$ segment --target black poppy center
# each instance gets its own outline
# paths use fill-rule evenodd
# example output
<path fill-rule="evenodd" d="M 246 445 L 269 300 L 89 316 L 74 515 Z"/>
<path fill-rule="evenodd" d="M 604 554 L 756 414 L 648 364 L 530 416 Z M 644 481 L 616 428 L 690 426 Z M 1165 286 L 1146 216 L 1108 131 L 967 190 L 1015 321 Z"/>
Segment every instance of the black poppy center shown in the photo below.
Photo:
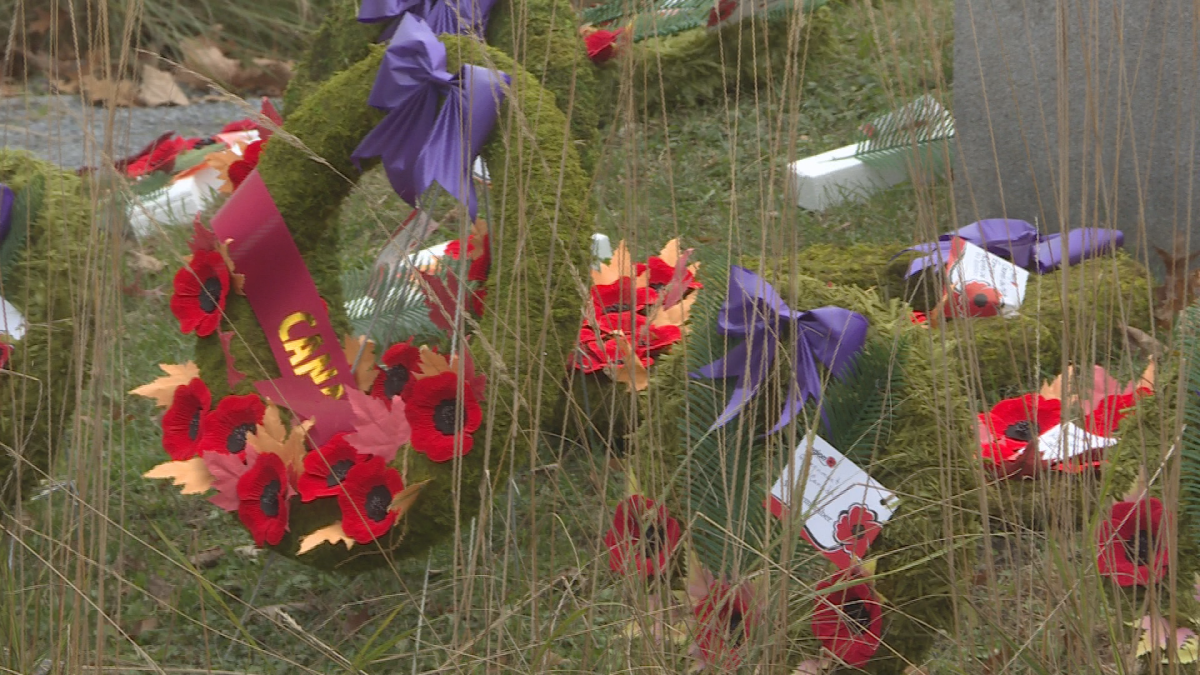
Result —
<path fill-rule="evenodd" d="M 330 471 L 326 479 L 326 485 L 328 489 L 336 486 L 343 482 L 348 471 L 354 464 L 353 460 L 345 459 L 334 462 L 330 467 Z"/>
<path fill-rule="evenodd" d="M 403 392 L 410 378 L 410 372 L 403 366 L 387 368 L 383 387 L 385 396 L 389 400 Z"/>
<path fill-rule="evenodd" d="M 273 479 L 264 486 L 259 499 L 260 509 L 265 516 L 275 518 L 279 513 L 280 507 L 279 499 L 281 488 L 281 482 L 277 479 Z"/>
<path fill-rule="evenodd" d="M 619 302 L 611 305 L 606 305 L 603 309 L 603 314 L 622 313 L 628 313 L 635 308 L 633 304 L 623 302 Z"/>
<path fill-rule="evenodd" d="M 842 611 L 850 621 L 849 627 L 857 634 L 861 634 L 868 631 L 871 623 L 872 618 L 868 607 L 865 601 L 861 599 L 855 599 L 842 605 Z"/>
<path fill-rule="evenodd" d="M 247 441 L 247 435 L 255 430 L 256 425 L 252 423 L 244 423 L 234 428 L 227 437 L 227 451 L 233 454 L 241 453 L 245 449 Z"/>
<path fill-rule="evenodd" d="M 374 522 L 380 522 L 386 519 L 390 508 L 393 497 L 388 488 L 384 485 L 377 485 L 370 490 L 366 497 L 364 505 L 364 510 L 367 517 Z"/>
<path fill-rule="evenodd" d="M 216 277 L 211 277 L 203 281 L 202 290 L 199 297 L 199 303 L 201 310 L 205 313 L 213 313 L 217 309 L 222 288 L 220 279 Z"/>
<path fill-rule="evenodd" d="M 1033 441 L 1035 427 L 1027 420 L 1022 420 L 1008 426 L 1005 430 L 1004 435 L 1010 439 L 1027 443 Z"/>
<path fill-rule="evenodd" d="M 652 556 L 656 555 L 665 547 L 666 541 L 666 533 L 657 523 L 653 523 L 644 529 L 641 537 L 642 543 L 648 555 Z"/>
<path fill-rule="evenodd" d="M 187 432 L 189 440 L 194 441 L 198 438 L 200 429 L 201 414 L 201 410 L 197 409 L 193 415 L 189 423 L 188 432 Z"/>
<path fill-rule="evenodd" d="M 979 308 L 985 307 L 988 303 L 988 299 L 985 294 L 979 293 L 974 296 L 973 301 L 974 305 Z"/>
<path fill-rule="evenodd" d="M 864 525 L 860 523 L 855 523 L 851 528 L 851 532 L 852 536 L 856 538 L 860 538 L 864 536 L 866 529 Z"/>
<path fill-rule="evenodd" d="M 740 645 L 745 636 L 745 632 L 743 629 L 744 616 L 742 611 L 739 607 L 735 606 L 730 608 L 728 616 L 728 633 L 734 645 Z"/>
<path fill-rule="evenodd" d="M 1154 551 L 1151 541 L 1150 532 L 1143 530 L 1136 533 L 1134 539 L 1127 539 L 1122 542 L 1125 549 L 1127 558 L 1139 566 L 1146 566 L 1150 565 Z"/>
<path fill-rule="evenodd" d="M 434 408 L 432 419 L 433 424 L 436 430 L 440 433 L 447 436 L 453 435 L 457 432 L 458 412 L 457 399 L 447 399 L 437 404 Z"/>

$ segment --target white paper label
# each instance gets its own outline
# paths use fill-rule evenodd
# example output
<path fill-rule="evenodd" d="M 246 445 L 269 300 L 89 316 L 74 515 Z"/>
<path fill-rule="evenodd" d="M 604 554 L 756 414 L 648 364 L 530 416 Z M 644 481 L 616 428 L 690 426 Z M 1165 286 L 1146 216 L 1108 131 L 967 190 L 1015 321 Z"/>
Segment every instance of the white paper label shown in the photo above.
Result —
<path fill-rule="evenodd" d="M 1063 461 L 1090 451 L 1110 447 L 1119 441 L 1115 438 L 1103 437 L 1091 434 L 1082 428 L 1069 422 L 1055 426 L 1040 434 L 1038 441 L 1038 447 L 1043 460 L 1050 461 Z"/>
<path fill-rule="evenodd" d="M 26 332 L 26 325 L 23 315 L 18 311 L 16 307 L 0 296 L 0 334 L 4 334 L 9 336 L 15 340 L 21 340 Z"/>
<path fill-rule="evenodd" d="M 878 536 L 881 525 L 893 515 L 897 502 L 896 496 L 881 485 L 821 437 L 815 435 L 810 455 L 807 451 L 807 439 L 796 449 L 792 459 L 772 488 L 771 493 L 777 515 L 792 508 L 792 485 L 800 480 L 805 456 L 811 457 L 806 484 L 803 492 L 801 513 L 805 518 L 804 537 L 841 567 L 848 566 L 853 558 L 863 557 L 869 544 Z"/>
<path fill-rule="evenodd" d="M 967 303 L 985 304 L 996 302 L 1001 316 L 1011 317 L 1016 315 L 1025 296 L 1029 271 L 964 240 L 956 240 L 955 246 L 961 245 L 961 249 L 954 254 L 947 274 L 953 291 Z"/>

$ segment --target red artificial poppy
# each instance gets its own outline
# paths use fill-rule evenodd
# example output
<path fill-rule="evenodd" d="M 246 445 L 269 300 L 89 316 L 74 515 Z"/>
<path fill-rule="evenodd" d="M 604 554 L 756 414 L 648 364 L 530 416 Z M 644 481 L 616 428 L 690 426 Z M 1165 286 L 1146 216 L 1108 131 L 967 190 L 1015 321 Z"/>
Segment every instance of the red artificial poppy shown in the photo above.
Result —
<path fill-rule="evenodd" d="M 195 331 L 201 337 L 211 335 L 218 327 L 225 308 L 230 286 L 230 272 L 222 256 L 216 251 L 202 250 L 194 253 L 188 265 L 178 271 L 174 278 L 174 292 L 170 301 L 171 310 L 179 322 L 181 331 L 185 334 Z"/>
<path fill-rule="evenodd" d="M 242 183 L 256 168 L 265 145 L 266 140 L 258 140 L 249 144 L 244 150 L 241 158 L 231 163 L 226 171 L 235 191 Z"/>
<path fill-rule="evenodd" d="M 198 455 L 199 442 L 201 437 L 202 423 L 211 406 L 211 392 L 200 378 L 193 378 L 188 384 L 178 386 L 174 392 L 173 401 L 162 419 L 162 445 L 173 460 L 186 460 Z"/>
<path fill-rule="evenodd" d="M 412 374 L 418 370 L 420 359 L 420 351 L 418 347 L 413 346 L 411 340 L 393 345 L 383 354 L 381 366 L 376 366 L 378 371 L 370 392 L 373 397 L 383 400 L 389 404 L 394 396 L 402 395 L 406 387 L 412 379 Z"/>
<path fill-rule="evenodd" d="M 625 277 L 611 284 L 592 286 L 591 293 L 595 316 L 599 317 L 608 314 L 628 314 L 632 312 L 640 312 L 650 305 L 657 301 L 657 293 L 651 288 L 636 288 L 633 278 Z"/>
<path fill-rule="evenodd" d="M 635 314 L 628 311 L 603 314 L 597 317 L 596 326 L 601 334 L 621 333 L 627 335 L 633 335 L 647 332 L 647 318 L 639 314 Z"/>
<path fill-rule="evenodd" d="M 680 543 L 681 529 L 677 521 L 668 515 L 666 508 L 645 497 L 634 495 L 621 502 L 615 510 L 612 526 L 605 535 L 605 543 L 609 550 L 610 567 L 614 572 L 629 573 L 634 571 L 645 580 L 663 572 Z"/>
<path fill-rule="evenodd" d="M 266 408 L 258 395 L 233 395 L 222 398 L 214 409 L 205 416 L 196 450 L 198 454 L 213 452 L 221 454 L 240 454 L 245 450 L 248 434 L 254 433 L 258 425 L 262 423 Z"/>
<path fill-rule="evenodd" d="M 260 139 L 267 140 L 273 133 L 271 129 L 258 123 L 254 120 L 248 118 L 227 123 L 221 130 L 220 134 L 258 130 Z M 282 126 L 284 121 L 267 96 L 263 97 L 260 109 L 262 114 L 276 126 Z"/>
<path fill-rule="evenodd" d="M 851 667 L 858 667 L 866 664 L 879 648 L 882 631 L 882 604 L 869 583 L 861 581 L 818 597 L 812 620 L 812 631 L 825 649 Z M 848 569 L 817 585 L 818 592 L 855 580 L 859 576 Z"/>
<path fill-rule="evenodd" d="M 1085 427 L 1088 432 L 1100 436 L 1113 436 L 1117 431 L 1121 422 L 1142 396 L 1147 395 L 1148 389 L 1143 388 L 1131 393 L 1109 395 L 1100 400 L 1093 412 L 1088 415 L 1085 421 Z"/>
<path fill-rule="evenodd" d="M 737 0 L 721 0 L 718 6 L 711 10 L 707 24 L 708 27 L 713 27 L 729 18 L 737 8 L 739 4 Z"/>
<path fill-rule="evenodd" d="M 860 558 L 864 556 L 870 544 L 881 529 L 881 525 L 876 519 L 876 514 L 865 506 L 856 504 L 849 509 L 841 513 L 835 527 L 835 537 L 843 546 L 843 550 L 847 553 Z"/>
<path fill-rule="evenodd" d="M 597 29 L 588 33 L 584 38 L 587 54 L 594 63 L 599 64 L 609 61 L 617 55 L 617 41 L 623 30 L 612 31 L 601 29 Z"/>
<path fill-rule="evenodd" d="M 928 317 L 926 313 L 914 310 L 910 314 L 910 319 L 911 323 L 918 325 L 928 323 Z"/>
<path fill-rule="evenodd" d="M 744 585 L 733 587 L 723 581 L 717 580 L 712 582 L 704 600 L 695 606 L 694 611 L 698 624 L 696 642 L 703 663 L 713 667 L 719 672 L 734 670 L 740 666 L 753 623 L 753 599 L 748 586 Z"/>
<path fill-rule="evenodd" d="M 0 342 L 0 369 L 6 369 L 11 359 L 14 349 L 12 345 L 8 343 Z"/>
<path fill-rule="evenodd" d="M 660 257 L 652 255 L 645 264 L 638 264 L 635 271 L 640 275 L 644 270 L 649 272 L 648 282 L 649 287 L 660 293 L 668 287 L 677 284 L 684 285 L 685 293 L 703 288 L 702 284 L 696 280 L 692 271 L 684 267 L 680 276 L 676 279 L 676 267 Z"/>
<path fill-rule="evenodd" d="M 404 489 L 403 480 L 398 470 L 388 467 L 383 457 L 373 456 L 365 461 L 350 467 L 343 483 L 344 489 L 337 492 L 342 515 L 342 524 L 344 532 L 358 543 L 366 544 L 383 535 L 394 525 L 398 513 L 391 509 L 392 500 Z"/>
<path fill-rule="evenodd" d="M 1053 399 L 1048 399 L 1032 393 L 1021 397 L 1001 401 L 988 412 L 980 414 L 979 418 L 984 437 L 985 457 L 989 457 L 998 463 L 1014 461 L 1020 457 L 1027 445 L 1047 430 L 1060 423 L 1061 415 L 1061 401 Z"/>
<path fill-rule="evenodd" d="M 645 333 L 638 335 L 638 344 L 652 353 L 656 353 L 669 347 L 682 339 L 682 331 L 679 326 L 671 325 L 665 325 L 659 326 L 651 325 Z"/>
<path fill-rule="evenodd" d="M 119 164 L 118 169 L 123 169 L 127 176 L 134 178 L 158 171 L 170 173 L 173 169 L 177 156 L 184 151 L 196 147 L 202 139 L 187 139 L 175 136 L 165 135 L 149 145 L 135 156 Z"/>
<path fill-rule="evenodd" d="M 239 518 L 250 532 L 258 546 L 277 545 L 282 539 L 288 527 L 288 503 L 291 493 L 286 466 L 278 455 L 270 453 L 260 453 L 253 465 L 238 479 L 237 488 Z"/>
<path fill-rule="evenodd" d="M 468 256 L 471 260 L 467 274 L 467 281 L 482 282 L 487 280 L 490 269 L 490 247 L 489 238 L 486 234 L 481 237 L 472 234 L 468 236 L 467 243 Z M 455 240 L 447 243 L 444 253 L 452 259 L 458 260 L 461 253 L 461 240 Z"/>
<path fill-rule="evenodd" d="M 590 328 L 585 326 L 580 332 L 580 347 L 572 356 L 570 361 L 572 367 L 585 373 L 594 373 L 609 367 L 620 368 L 623 364 L 621 351 L 615 339 L 601 338 Z M 650 348 L 641 344 L 634 344 L 634 352 L 643 367 L 649 368 L 655 361 L 650 355 Z"/>
<path fill-rule="evenodd" d="M 1170 554 L 1167 535 L 1167 515 L 1161 502 L 1155 498 L 1147 498 L 1133 502 L 1125 501 L 1116 503 L 1111 507 L 1109 519 L 1101 524 L 1098 532 L 1099 546 L 1098 565 L 1100 574 L 1110 577 L 1121 587 L 1148 585 L 1152 580 L 1161 582 L 1166 570 Z"/>
<path fill-rule="evenodd" d="M 424 454 L 430 461 L 445 462 L 452 459 L 460 442 L 462 455 L 469 453 L 473 445 L 473 434 L 481 425 L 482 413 L 471 387 L 464 386 L 460 401 L 458 376 L 452 370 L 415 381 L 406 388 L 405 413 L 412 430 L 410 441 L 415 451 Z"/>
<path fill-rule="evenodd" d="M 342 486 L 350 469 L 368 458 L 346 440 L 346 433 L 340 433 L 334 436 L 316 451 L 308 453 L 304 458 L 304 470 L 297 482 L 297 488 L 303 502 L 307 503 L 321 497 L 336 496 L 342 492 Z"/>

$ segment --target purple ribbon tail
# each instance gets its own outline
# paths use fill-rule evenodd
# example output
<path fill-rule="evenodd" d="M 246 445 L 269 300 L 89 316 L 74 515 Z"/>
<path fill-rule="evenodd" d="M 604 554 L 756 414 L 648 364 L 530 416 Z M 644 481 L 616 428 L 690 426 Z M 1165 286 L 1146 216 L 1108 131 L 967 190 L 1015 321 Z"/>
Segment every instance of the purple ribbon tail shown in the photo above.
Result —
<path fill-rule="evenodd" d="M 422 4 L 422 0 L 361 0 L 360 9 L 356 19 L 362 23 L 377 23 L 396 18 Z"/>
<path fill-rule="evenodd" d="M 441 0 L 427 13 L 427 19 L 433 32 L 437 34 L 473 34 L 482 37 L 486 29 L 490 11 L 497 0 Z"/>
<path fill-rule="evenodd" d="M 693 377 L 700 376 L 713 379 L 736 378 L 734 389 L 724 410 L 710 427 L 709 431 L 719 428 L 731 421 L 743 410 L 749 401 L 757 392 L 773 359 L 777 343 L 776 337 L 764 331 L 756 331 L 753 335 L 733 349 L 723 358 L 699 370 Z"/>
<path fill-rule="evenodd" d="M 464 65 L 458 79 L 460 86 L 452 90 L 429 133 L 418 160 L 416 176 L 419 184 L 426 187 L 435 181 L 468 207 L 471 218 L 475 218 L 478 208 L 473 177 L 473 164 L 496 123 L 509 77 L 503 73 L 472 65 Z"/>
<path fill-rule="evenodd" d="M 15 197 L 13 190 L 3 183 L 0 183 L 0 245 L 4 242 L 8 235 L 11 229 L 12 213 Z"/>
<path fill-rule="evenodd" d="M 788 397 L 777 423 L 768 431 L 767 435 L 773 434 L 786 427 L 801 410 L 810 398 L 820 398 L 820 376 L 817 370 L 813 354 L 806 341 L 802 339 L 797 339 L 794 344 L 795 374 L 789 386 Z"/>
<path fill-rule="evenodd" d="M 1009 260 L 1021 267 L 1028 267 L 1032 259 L 1033 251 L 1038 239 L 1036 228 L 1024 221 L 1001 219 L 986 219 L 961 228 L 957 231 L 941 235 L 937 241 L 922 244 L 906 249 L 897 255 L 912 251 L 934 254 L 924 256 L 911 262 L 906 275 L 910 277 L 931 266 L 940 266 L 948 260 L 953 238 L 961 238 L 994 254 Z"/>
<path fill-rule="evenodd" d="M 1120 230 L 1095 228 L 1078 228 L 1067 232 L 1067 246 L 1066 265 L 1073 265 L 1090 258 L 1106 253 L 1123 246 L 1123 234 Z M 1056 269 L 1063 264 L 1063 239 L 1061 234 L 1053 234 L 1044 237 L 1037 247 L 1036 254 L 1039 272 L 1044 274 Z"/>

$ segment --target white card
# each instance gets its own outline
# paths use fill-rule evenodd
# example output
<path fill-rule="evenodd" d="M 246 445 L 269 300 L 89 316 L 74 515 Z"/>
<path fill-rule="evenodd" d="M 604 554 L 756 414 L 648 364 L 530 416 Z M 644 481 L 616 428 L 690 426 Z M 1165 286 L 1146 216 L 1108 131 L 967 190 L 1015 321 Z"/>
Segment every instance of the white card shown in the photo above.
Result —
<path fill-rule="evenodd" d="M 0 296 L 0 334 L 4 334 L 9 336 L 15 340 L 21 340 L 26 332 L 26 326 L 24 318 L 17 308 Z"/>
<path fill-rule="evenodd" d="M 952 254 L 952 262 L 948 270 L 948 277 L 953 290 L 960 295 L 966 295 L 966 301 L 971 302 L 972 289 L 981 286 L 994 289 L 999 300 L 999 312 L 1001 316 L 1011 317 L 1016 315 L 1025 296 L 1027 284 L 1030 275 L 1029 271 L 964 240 L 956 240 L 955 247 L 961 245 L 961 249 Z"/>
<path fill-rule="evenodd" d="M 804 537 L 819 550 L 841 567 L 848 567 L 854 559 L 863 557 L 867 547 L 878 534 L 881 525 L 893 515 L 898 498 L 821 437 L 814 436 L 806 485 L 803 491 L 801 513 L 808 515 L 804 524 Z M 793 483 L 800 480 L 808 446 L 807 439 L 795 450 L 792 460 L 771 489 L 771 509 L 780 518 L 792 505 Z M 862 536 L 848 536 L 851 530 L 862 532 Z M 866 524 L 867 528 L 854 528 Z"/>
<path fill-rule="evenodd" d="M 1119 439 L 1093 435 L 1073 423 L 1067 422 L 1053 427 L 1039 435 L 1038 446 L 1043 460 L 1050 461 L 1062 461 L 1083 454 L 1092 450 L 1107 448 L 1116 444 Z"/>

